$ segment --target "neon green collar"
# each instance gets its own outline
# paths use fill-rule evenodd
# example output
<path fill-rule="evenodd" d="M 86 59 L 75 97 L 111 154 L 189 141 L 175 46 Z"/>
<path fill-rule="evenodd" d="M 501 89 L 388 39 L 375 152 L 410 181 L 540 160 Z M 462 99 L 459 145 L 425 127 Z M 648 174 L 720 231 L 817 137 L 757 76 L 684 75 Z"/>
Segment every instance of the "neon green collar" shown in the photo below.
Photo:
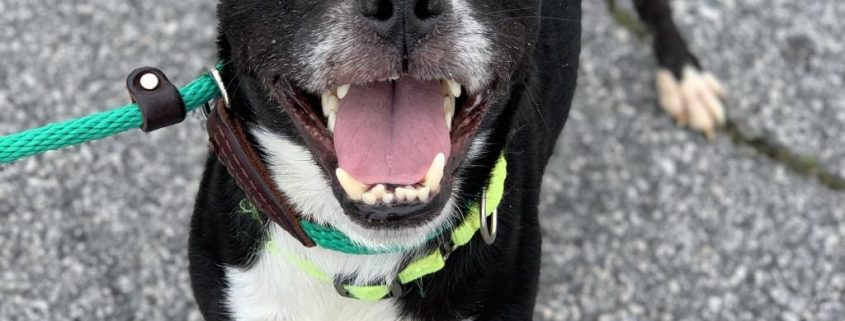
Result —
<path fill-rule="evenodd" d="M 282 255 L 312 277 L 321 281 L 334 284 L 340 295 L 351 298 L 372 302 L 399 295 L 401 291 L 401 285 L 405 285 L 441 270 L 445 267 L 445 262 L 453 251 L 469 243 L 481 227 L 481 201 L 471 206 L 465 219 L 459 226 L 451 231 L 451 237 L 447 243 L 434 250 L 428 255 L 412 262 L 399 272 L 397 279 L 391 284 L 367 285 L 363 286 L 345 284 L 340 280 L 327 274 L 314 264 L 292 253 L 285 251 L 271 240 L 266 245 L 266 249 L 272 253 Z M 330 227 L 311 223 L 302 225 L 305 230 L 316 243 L 322 247 L 350 254 L 379 254 L 403 251 L 408 249 L 396 249 L 385 250 L 369 249 L 353 243 L 348 237 Z M 491 174 L 491 178 L 485 193 L 486 201 L 485 219 L 493 214 L 501 203 L 504 193 L 504 187 L 507 174 L 507 161 L 503 153 L 498 160 Z M 255 208 L 247 203 L 242 202 L 240 211 L 246 214 L 257 215 Z M 430 239 L 435 239 L 439 235 L 434 235 Z"/>

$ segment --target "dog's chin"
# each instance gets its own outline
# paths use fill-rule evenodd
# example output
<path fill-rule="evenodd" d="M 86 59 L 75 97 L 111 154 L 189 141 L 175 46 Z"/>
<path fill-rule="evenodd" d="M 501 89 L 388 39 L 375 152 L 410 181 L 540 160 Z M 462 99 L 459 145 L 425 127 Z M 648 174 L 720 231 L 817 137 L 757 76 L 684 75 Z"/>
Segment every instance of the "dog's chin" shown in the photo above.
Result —
<path fill-rule="evenodd" d="M 285 137 L 260 129 L 253 132 L 269 159 L 269 165 L 281 190 L 286 193 L 303 216 L 315 222 L 333 226 L 358 243 L 376 247 L 416 246 L 424 243 L 432 236 L 452 226 L 458 217 L 456 210 L 459 203 L 460 169 L 467 166 L 467 160 L 482 141 L 478 134 L 482 121 L 490 108 L 491 89 L 469 93 L 456 82 L 445 80 L 419 80 L 408 77 L 336 87 L 319 94 L 312 94 L 279 80 L 265 82 L 276 99 L 293 121 L 305 146 L 298 145 Z"/>

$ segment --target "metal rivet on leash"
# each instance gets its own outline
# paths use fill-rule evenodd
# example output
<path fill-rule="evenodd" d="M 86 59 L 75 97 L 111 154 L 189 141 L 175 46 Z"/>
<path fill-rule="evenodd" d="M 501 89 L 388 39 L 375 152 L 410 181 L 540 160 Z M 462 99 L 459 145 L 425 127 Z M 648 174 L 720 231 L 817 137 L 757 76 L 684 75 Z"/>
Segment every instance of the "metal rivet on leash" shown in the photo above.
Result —
<path fill-rule="evenodd" d="M 491 245 L 495 242 L 497 234 L 497 223 L 498 209 L 494 209 L 490 219 L 492 222 L 488 224 L 487 211 L 487 193 L 486 188 L 482 194 L 480 202 L 480 219 L 481 225 L 480 232 L 484 241 L 489 245 Z"/>
<path fill-rule="evenodd" d="M 146 73 L 140 77 L 140 81 L 139 82 L 142 88 L 149 91 L 155 90 L 159 85 L 160 83 L 159 77 L 152 73 Z"/>

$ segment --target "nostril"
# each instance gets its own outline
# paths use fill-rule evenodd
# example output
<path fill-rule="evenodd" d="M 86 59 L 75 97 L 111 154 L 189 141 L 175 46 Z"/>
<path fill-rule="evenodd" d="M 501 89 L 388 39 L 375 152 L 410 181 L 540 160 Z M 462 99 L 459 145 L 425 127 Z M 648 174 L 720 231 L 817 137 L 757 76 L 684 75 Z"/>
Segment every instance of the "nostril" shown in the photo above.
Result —
<path fill-rule="evenodd" d="M 423 20 L 435 17 L 441 15 L 444 11 L 445 4 L 445 0 L 418 0 L 415 5 L 414 12 L 418 19 Z"/>
<path fill-rule="evenodd" d="M 390 19 L 393 15 L 393 5 L 391 0 L 358 0 L 358 8 L 362 15 L 368 18 L 381 21 L 386 21 Z"/>

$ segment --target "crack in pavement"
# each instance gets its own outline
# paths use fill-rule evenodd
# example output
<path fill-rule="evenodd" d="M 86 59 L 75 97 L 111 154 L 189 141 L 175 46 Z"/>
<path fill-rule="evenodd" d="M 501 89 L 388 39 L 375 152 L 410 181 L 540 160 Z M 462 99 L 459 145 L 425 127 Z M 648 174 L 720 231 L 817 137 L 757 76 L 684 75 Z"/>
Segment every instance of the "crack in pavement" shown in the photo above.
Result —
<path fill-rule="evenodd" d="M 728 119 L 724 130 L 731 138 L 732 142 L 736 145 L 750 147 L 756 152 L 785 167 L 794 173 L 806 177 L 814 178 L 823 186 L 831 190 L 845 192 L 845 179 L 820 165 L 818 160 L 811 156 L 801 155 L 786 147 L 782 146 L 763 137 L 751 137 L 745 134 L 734 121 Z"/>

